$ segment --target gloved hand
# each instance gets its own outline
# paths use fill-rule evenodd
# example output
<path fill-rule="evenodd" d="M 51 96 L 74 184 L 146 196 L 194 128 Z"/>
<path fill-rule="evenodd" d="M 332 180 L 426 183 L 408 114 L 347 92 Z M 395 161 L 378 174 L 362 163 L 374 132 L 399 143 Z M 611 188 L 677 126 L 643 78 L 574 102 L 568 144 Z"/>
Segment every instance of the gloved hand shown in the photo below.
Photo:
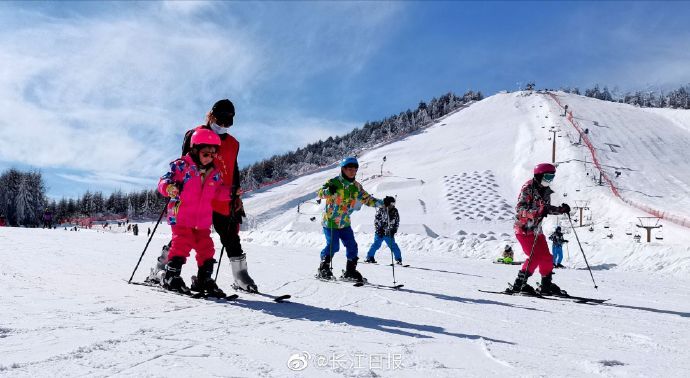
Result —
<path fill-rule="evenodd" d="M 179 196 L 180 190 L 179 185 L 176 183 L 170 183 L 166 188 L 166 193 L 167 193 L 169 197 L 174 198 Z"/>
<path fill-rule="evenodd" d="M 241 197 L 237 196 L 233 202 L 233 210 L 235 213 L 236 214 L 244 214 L 243 203 L 241 199 Z"/>
<path fill-rule="evenodd" d="M 335 195 L 337 191 L 337 188 L 335 184 L 329 181 L 325 184 L 324 184 L 323 188 L 326 194 L 329 195 Z"/>
<path fill-rule="evenodd" d="M 564 203 L 563 202 L 559 208 L 559 212 L 562 214 L 569 214 L 571 210 L 570 206 L 568 204 Z"/>

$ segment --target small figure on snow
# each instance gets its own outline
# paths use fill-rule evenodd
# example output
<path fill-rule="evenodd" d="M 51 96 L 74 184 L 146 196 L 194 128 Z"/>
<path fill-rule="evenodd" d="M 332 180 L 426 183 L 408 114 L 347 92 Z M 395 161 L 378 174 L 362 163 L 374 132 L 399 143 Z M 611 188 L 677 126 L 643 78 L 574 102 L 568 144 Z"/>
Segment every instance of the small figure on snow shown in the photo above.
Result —
<path fill-rule="evenodd" d="M 400 219 L 399 214 L 395 206 L 395 199 L 390 196 L 386 196 L 383 201 L 384 205 L 377 210 L 375 217 L 375 230 L 374 241 L 369 250 L 366 258 L 364 262 L 369 263 L 376 263 L 375 256 L 376 251 L 380 248 L 384 240 L 394 255 L 396 265 L 402 265 L 401 251 L 394 238 L 399 226 Z"/>
<path fill-rule="evenodd" d="M 498 264 L 499 263 L 508 264 L 512 264 L 514 260 L 514 252 L 511 246 L 512 245 L 506 244 L 503 250 L 502 255 L 502 256 L 497 259 Z"/>
<path fill-rule="evenodd" d="M 556 167 L 548 163 L 540 163 L 533 169 L 533 178 L 527 181 L 521 189 L 516 207 L 516 220 L 514 224 L 514 232 L 524 252 L 528 258 L 523 264 L 513 285 L 506 291 L 513 292 L 523 291 L 529 293 L 535 293 L 535 289 L 527 284 L 528 279 L 534 272 L 538 268 L 542 277 L 539 293 L 544 294 L 561 294 L 560 288 L 552 282 L 553 259 L 549 252 L 547 243 L 541 227 L 542 220 L 549 214 L 566 214 L 570 212 L 570 207 L 564 203 L 558 207 L 550 205 L 550 197 L 553 192 L 549 186 L 555 177 Z"/>
<path fill-rule="evenodd" d="M 329 180 L 317 192 L 318 197 L 327 200 L 323 215 L 322 225 L 327 244 L 320 254 L 321 260 L 318 272 L 319 279 L 332 279 L 333 275 L 331 267 L 332 257 L 340 248 L 340 240 L 346 248 L 347 263 L 343 278 L 359 282 L 364 282 L 364 278 L 356 269 L 358 258 L 358 248 L 350 222 L 350 217 L 358 201 L 368 206 L 377 207 L 383 206 L 383 201 L 372 196 L 364 190 L 362 186 L 355 178 L 359 165 L 356 157 L 346 157 L 340 163 L 341 171 L 340 175 Z"/>
<path fill-rule="evenodd" d="M 553 264 L 555 268 L 565 268 L 561 263 L 563 258 L 563 252 L 562 248 L 563 244 L 568 242 L 568 240 L 564 239 L 562 231 L 561 226 L 557 226 L 554 232 L 548 237 L 552 242 Z"/>
<path fill-rule="evenodd" d="M 163 284 L 166 289 L 187 293 L 191 292 L 181 277 L 181 269 L 192 249 L 196 250 L 196 259 L 198 267 L 197 279 L 192 283 L 191 290 L 217 297 L 226 296 L 211 277 L 213 272 L 215 247 L 211 237 L 212 211 L 211 201 L 216 200 L 229 200 L 229 187 L 224 185 L 220 171 L 213 165 L 221 140 L 212 130 L 199 129 L 194 132 L 191 142 L 192 147 L 189 153 L 170 164 L 170 171 L 159 180 L 158 190 L 163 196 L 171 198 L 168 205 L 168 222 L 171 226 L 172 234 L 172 243 L 169 249 Z"/>

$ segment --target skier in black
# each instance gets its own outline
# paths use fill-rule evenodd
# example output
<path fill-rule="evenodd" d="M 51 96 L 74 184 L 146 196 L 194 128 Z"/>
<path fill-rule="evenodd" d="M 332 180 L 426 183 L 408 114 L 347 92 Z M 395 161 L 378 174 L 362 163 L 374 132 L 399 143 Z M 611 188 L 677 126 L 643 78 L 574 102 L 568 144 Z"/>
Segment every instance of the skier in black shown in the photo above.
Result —
<path fill-rule="evenodd" d="M 568 242 L 568 240 L 564 239 L 562 231 L 560 226 L 557 226 L 554 232 L 548 238 L 552 241 L 552 245 L 553 263 L 555 268 L 565 268 L 561 263 L 563 258 L 563 253 L 562 248 L 563 244 Z"/>
<path fill-rule="evenodd" d="M 390 196 L 386 196 L 383 201 L 385 205 L 377 210 L 375 217 L 375 232 L 374 241 L 367 254 L 364 263 L 376 263 L 374 257 L 376 252 L 381 246 L 384 240 L 392 252 L 397 264 L 402 265 L 401 251 L 394 238 L 399 226 L 400 219 L 399 214 L 395 206 L 395 199 Z"/>

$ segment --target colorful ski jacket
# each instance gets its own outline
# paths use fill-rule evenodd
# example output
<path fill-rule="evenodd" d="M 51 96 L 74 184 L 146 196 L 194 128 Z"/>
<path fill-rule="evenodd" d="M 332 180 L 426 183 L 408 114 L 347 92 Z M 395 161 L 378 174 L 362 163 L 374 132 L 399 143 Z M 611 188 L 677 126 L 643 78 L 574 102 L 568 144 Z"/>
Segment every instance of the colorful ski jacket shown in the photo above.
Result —
<path fill-rule="evenodd" d="M 357 201 L 372 207 L 378 207 L 383 205 L 383 201 L 372 196 L 363 189 L 360 183 L 355 180 L 351 182 L 340 175 L 327 181 L 317 192 L 318 197 L 322 199 L 326 199 L 326 205 L 322 219 L 322 224 L 324 228 L 335 229 L 342 229 L 351 225 L 350 215 L 354 212 Z M 335 193 L 329 193 L 328 186 L 333 186 L 335 189 Z"/>
<path fill-rule="evenodd" d="M 388 209 L 384 206 L 378 209 L 375 216 L 375 226 L 376 234 L 380 236 L 394 236 L 398 229 L 400 220 L 398 211 L 394 206 Z"/>
<path fill-rule="evenodd" d="M 214 167 L 207 171 L 202 181 L 202 173 L 188 154 L 170 163 L 170 171 L 160 178 L 157 190 L 165 197 L 170 197 L 168 191 L 169 185 L 176 184 L 179 190 L 178 196 L 171 199 L 168 205 L 168 224 L 199 229 L 205 229 L 210 228 L 212 221 L 212 201 L 229 201 L 229 187 L 223 184 L 220 171 Z"/>
<path fill-rule="evenodd" d="M 554 192 L 548 187 L 543 187 L 533 179 L 530 179 L 522 186 L 516 207 L 516 214 L 514 226 L 514 232 L 517 234 L 527 235 L 536 233 L 542 234 L 540 219 L 547 214 L 559 214 L 558 208 L 554 206 L 550 205 L 550 195 Z"/>

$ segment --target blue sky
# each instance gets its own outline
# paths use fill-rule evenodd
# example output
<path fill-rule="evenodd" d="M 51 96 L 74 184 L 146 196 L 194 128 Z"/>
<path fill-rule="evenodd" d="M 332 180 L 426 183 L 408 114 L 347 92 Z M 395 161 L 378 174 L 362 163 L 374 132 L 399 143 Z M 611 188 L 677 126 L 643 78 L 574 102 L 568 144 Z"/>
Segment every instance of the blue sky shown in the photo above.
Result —
<path fill-rule="evenodd" d="M 171 160 L 178 156 L 183 132 L 200 123 L 214 101 L 229 97 L 236 105 L 237 115 L 232 132 L 241 141 L 240 166 L 334 135 L 342 135 L 369 120 L 377 120 L 415 106 L 418 102 L 451 91 L 480 90 L 488 95 L 533 80 L 540 87 L 578 86 L 582 88 L 600 83 L 621 89 L 674 88 L 690 82 L 690 2 L 236 2 L 173 1 L 167 2 L 0 2 L 0 168 L 41 169 L 52 197 L 76 196 L 88 189 L 105 191 L 152 188 Z"/>

